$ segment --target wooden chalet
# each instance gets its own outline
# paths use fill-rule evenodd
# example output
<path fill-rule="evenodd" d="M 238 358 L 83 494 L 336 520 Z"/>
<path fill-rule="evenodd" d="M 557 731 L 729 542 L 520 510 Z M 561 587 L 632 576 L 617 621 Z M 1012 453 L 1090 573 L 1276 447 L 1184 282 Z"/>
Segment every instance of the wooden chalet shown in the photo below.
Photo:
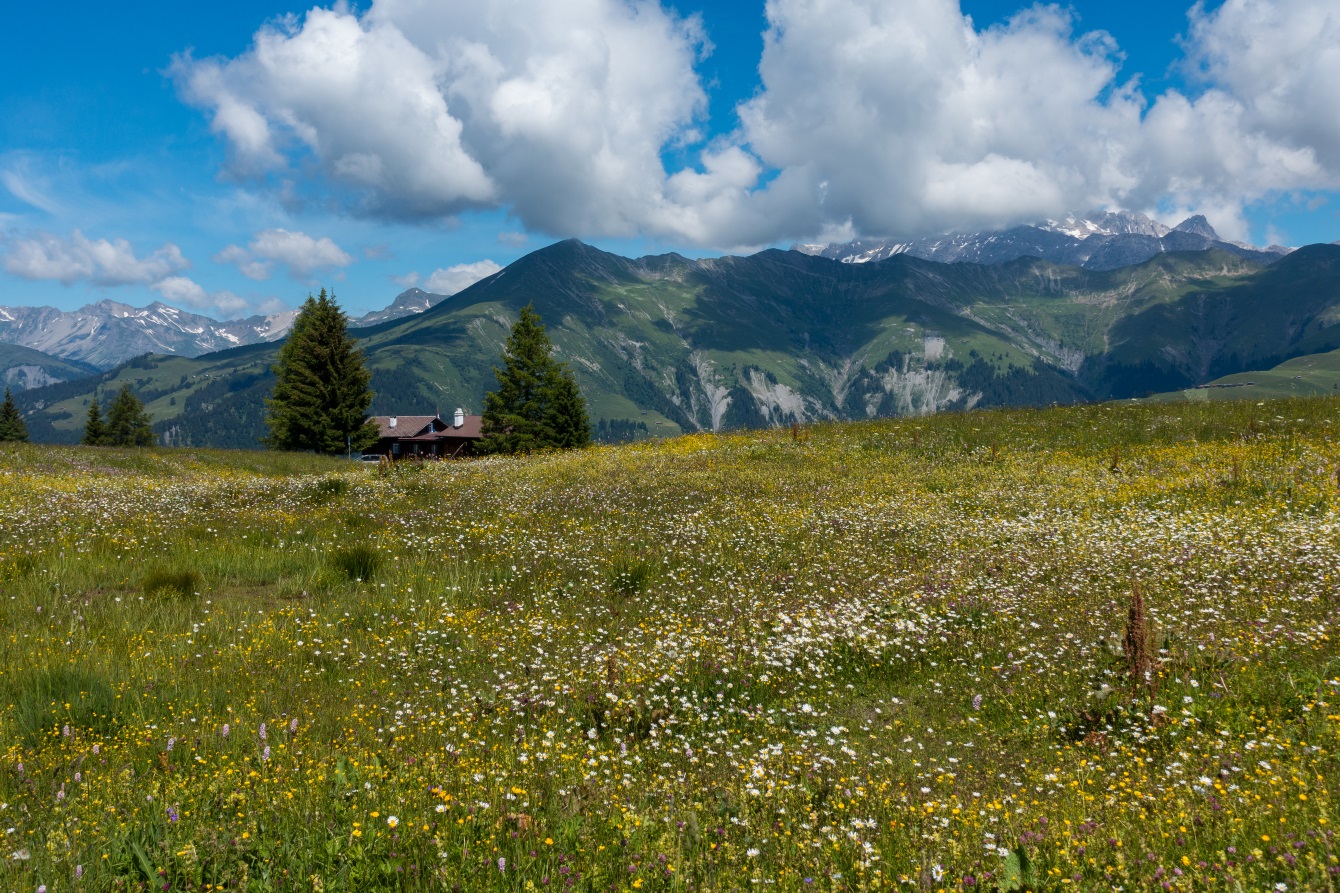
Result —
<path fill-rule="evenodd" d="M 379 427 L 379 439 L 375 444 L 363 451 L 363 458 L 368 459 L 386 457 L 397 460 L 410 457 L 429 458 L 456 458 L 471 454 L 473 444 L 482 438 L 482 416 L 466 414 L 458 408 L 450 420 L 444 420 L 438 416 L 376 416 L 371 418 Z"/>

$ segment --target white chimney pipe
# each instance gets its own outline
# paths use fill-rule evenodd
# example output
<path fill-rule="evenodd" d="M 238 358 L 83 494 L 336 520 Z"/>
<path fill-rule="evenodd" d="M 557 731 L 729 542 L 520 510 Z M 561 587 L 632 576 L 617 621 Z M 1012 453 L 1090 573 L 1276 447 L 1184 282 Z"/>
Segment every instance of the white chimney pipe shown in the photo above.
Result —
<path fill-rule="evenodd" d="M 458 428 L 462 427 L 464 423 L 464 410 L 461 408 L 457 408 L 454 415 L 453 427 Z"/>
<path fill-rule="evenodd" d="M 390 417 L 388 427 L 395 428 L 397 423 L 397 417 Z"/>

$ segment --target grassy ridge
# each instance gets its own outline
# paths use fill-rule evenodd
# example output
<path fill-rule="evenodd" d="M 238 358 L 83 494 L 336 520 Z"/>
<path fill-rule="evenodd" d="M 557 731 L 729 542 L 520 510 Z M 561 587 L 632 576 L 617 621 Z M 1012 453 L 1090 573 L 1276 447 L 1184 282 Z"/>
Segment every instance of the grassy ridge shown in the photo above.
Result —
<path fill-rule="evenodd" d="M 1238 373 L 1215 379 L 1202 388 L 1196 388 L 1156 395 L 1151 399 L 1163 402 L 1182 400 L 1203 401 L 1224 401 L 1333 395 L 1340 391 L 1340 350 L 1294 358 L 1269 369 Z"/>
<path fill-rule="evenodd" d="M 97 368 L 85 363 L 64 360 L 33 349 L 11 344 L 0 343 L 0 388 L 7 387 L 20 390 L 88 376 L 98 372 Z"/>
<path fill-rule="evenodd" d="M 982 413 L 676 440 L 569 454 L 377 470 L 329 460 L 256 454 L 16 447 L 0 451 L 0 685 L 5 691 L 0 783 L 8 850 L 0 874 L 11 889 L 484 890 L 729 890 L 765 883 L 782 890 L 949 889 L 1328 889 L 1338 870 L 1333 828 L 1340 724 L 1336 581 L 1340 576 L 1340 400 L 1316 399 L 1267 404 L 1120 406 Z M 1122 641 L 1137 586 L 1147 608 L 1150 680 L 1132 678 Z"/>

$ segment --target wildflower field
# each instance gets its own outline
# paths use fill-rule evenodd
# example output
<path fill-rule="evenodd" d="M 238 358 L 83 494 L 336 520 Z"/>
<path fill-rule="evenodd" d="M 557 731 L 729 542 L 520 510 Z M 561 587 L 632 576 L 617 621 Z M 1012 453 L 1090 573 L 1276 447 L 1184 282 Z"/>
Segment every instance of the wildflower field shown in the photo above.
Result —
<path fill-rule="evenodd" d="M 1340 772 L 1340 400 L 1120 406 L 980 413 L 679 439 L 517 459 L 377 467 L 275 454 L 6 446 L 0 453 L 0 828 L 1 890 L 965 890 L 1336 890 Z"/>

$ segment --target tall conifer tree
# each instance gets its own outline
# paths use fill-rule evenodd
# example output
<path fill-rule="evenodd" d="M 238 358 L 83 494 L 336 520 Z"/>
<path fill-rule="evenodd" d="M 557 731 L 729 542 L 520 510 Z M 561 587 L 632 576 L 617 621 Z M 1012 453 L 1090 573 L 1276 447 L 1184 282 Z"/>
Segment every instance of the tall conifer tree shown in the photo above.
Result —
<path fill-rule="evenodd" d="M 274 449 L 338 454 L 350 449 L 359 451 L 377 440 L 378 428 L 366 415 L 374 394 L 369 387 L 371 375 L 365 368 L 363 355 L 347 332 L 347 317 L 323 288 L 316 298 L 307 298 L 273 367 L 277 380 L 271 397 L 267 399 L 269 435 L 264 442 Z"/>
<path fill-rule="evenodd" d="M 590 443 L 590 427 L 584 401 L 570 370 L 551 356 L 553 346 L 538 315 L 527 305 L 512 328 L 503 353 L 503 367 L 494 370 L 499 386 L 498 390 L 487 394 L 482 421 L 484 438 L 482 447 L 486 452 L 511 453 L 550 448 L 576 448 Z"/>
<path fill-rule="evenodd" d="M 0 442 L 28 442 L 29 436 L 25 422 L 13 399 L 9 388 L 5 388 L 4 403 L 0 407 Z"/>
<path fill-rule="evenodd" d="M 155 439 L 151 425 L 151 418 L 143 404 L 133 393 L 128 382 L 123 384 L 117 396 L 108 407 L 105 431 L 105 444 L 113 446 L 152 446 Z"/>

